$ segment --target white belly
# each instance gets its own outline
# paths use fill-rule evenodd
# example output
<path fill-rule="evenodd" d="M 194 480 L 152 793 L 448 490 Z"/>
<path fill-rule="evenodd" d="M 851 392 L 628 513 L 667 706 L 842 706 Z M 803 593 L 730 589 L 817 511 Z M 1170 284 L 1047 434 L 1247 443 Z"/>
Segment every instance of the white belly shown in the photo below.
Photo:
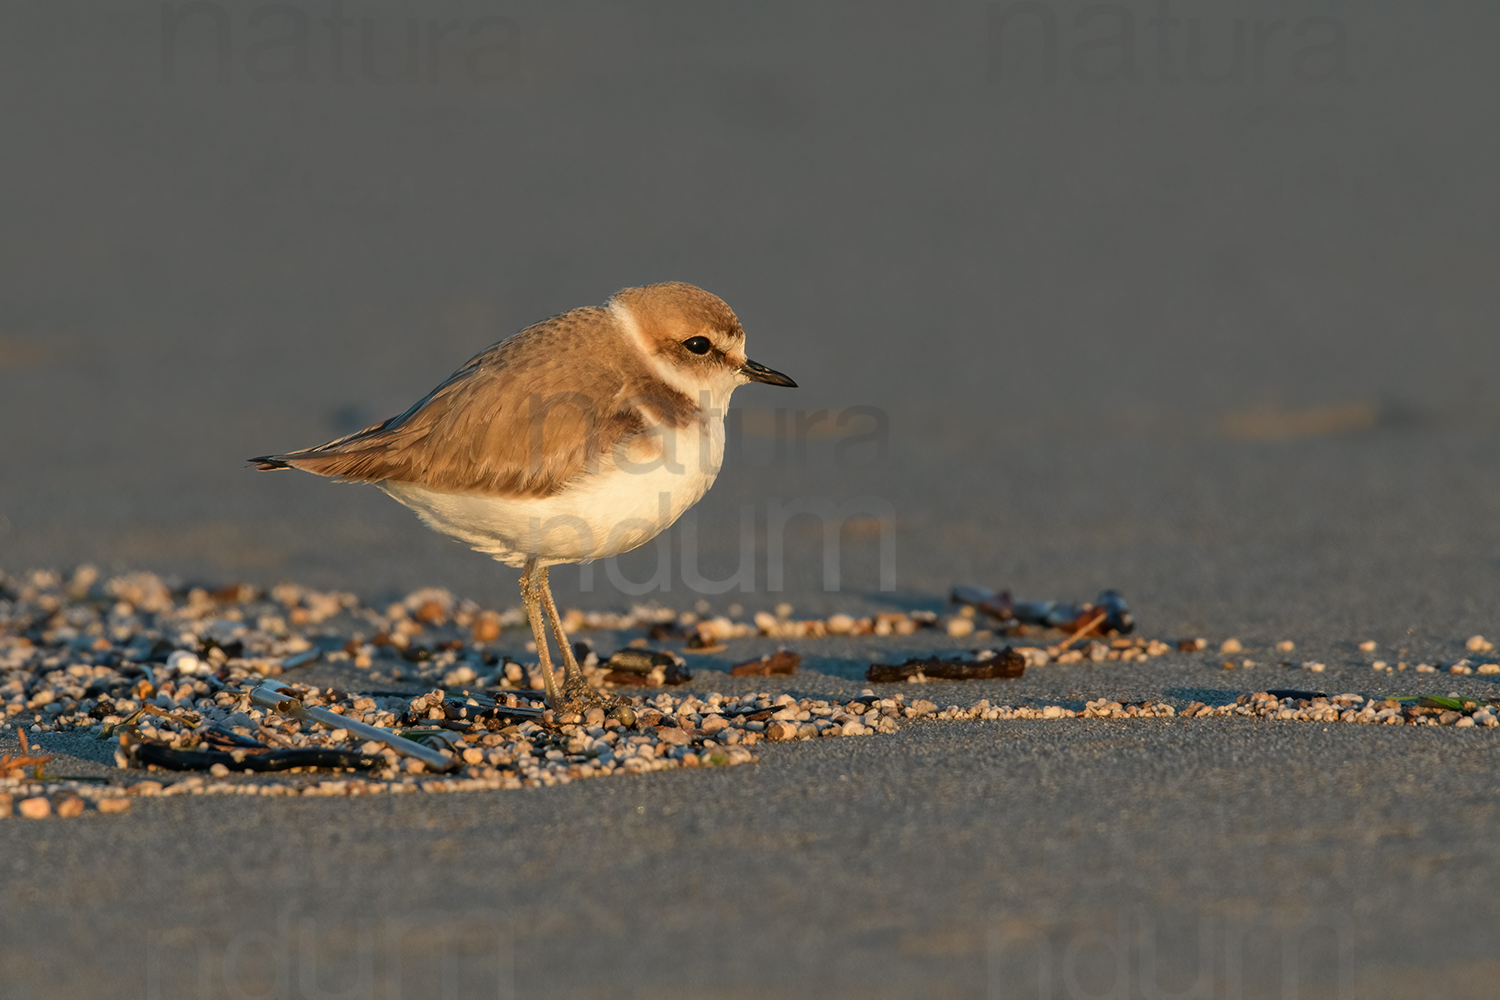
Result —
<path fill-rule="evenodd" d="M 426 524 L 512 566 L 520 567 L 533 556 L 545 565 L 606 558 L 639 546 L 659 534 L 701 498 L 714 481 L 723 458 L 724 429 L 721 417 L 665 433 L 671 444 L 663 458 L 631 467 L 604 460 L 597 472 L 584 474 L 560 494 L 546 498 L 512 499 L 475 494 L 441 492 L 411 483 L 384 481 L 375 485 L 416 512 Z"/>

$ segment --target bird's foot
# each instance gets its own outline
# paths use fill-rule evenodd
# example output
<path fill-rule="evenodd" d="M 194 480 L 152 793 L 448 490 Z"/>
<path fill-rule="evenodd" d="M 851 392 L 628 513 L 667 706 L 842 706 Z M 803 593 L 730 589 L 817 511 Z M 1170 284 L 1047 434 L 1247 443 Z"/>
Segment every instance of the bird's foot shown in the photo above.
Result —
<path fill-rule="evenodd" d="M 586 718 L 591 710 L 603 711 L 604 721 L 631 727 L 636 723 L 636 715 L 633 709 L 633 699 L 607 695 L 588 684 L 580 675 L 564 682 L 560 703 L 557 707 L 557 715 L 573 713 Z"/>

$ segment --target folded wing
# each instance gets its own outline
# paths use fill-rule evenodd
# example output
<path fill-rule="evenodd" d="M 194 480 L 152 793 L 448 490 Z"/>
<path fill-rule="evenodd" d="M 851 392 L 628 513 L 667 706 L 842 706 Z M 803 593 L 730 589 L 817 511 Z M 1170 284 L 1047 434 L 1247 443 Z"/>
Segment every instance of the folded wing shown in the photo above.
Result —
<path fill-rule="evenodd" d="M 598 348 L 598 324 L 614 322 L 605 309 L 576 309 L 541 323 L 476 356 L 406 412 L 367 429 L 312 448 L 250 460 L 261 470 L 293 468 L 350 482 L 395 481 L 417 483 L 435 490 L 521 498 L 555 495 L 577 477 L 607 461 L 615 448 L 656 424 L 682 427 L 697 410 L 693 402 L 652 376 L 640 360 L 630 356 L 618 364 L 579 364 L 578 352 Z"/>

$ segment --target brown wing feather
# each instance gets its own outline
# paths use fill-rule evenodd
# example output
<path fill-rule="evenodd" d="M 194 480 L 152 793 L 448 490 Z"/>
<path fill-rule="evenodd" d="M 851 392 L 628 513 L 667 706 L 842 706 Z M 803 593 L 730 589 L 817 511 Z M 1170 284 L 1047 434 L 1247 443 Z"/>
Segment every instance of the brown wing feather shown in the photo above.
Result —
<path fill-rule="evenodd" d="M 695 415 L 695 403 L 657 379 L 639 358 L 622 348 L 617 365 L 580 363 L 601 348 L 598 327 L 615 323 L 606 309 L 578 309 L 542 322 L 476 356 L 409 410 L 381 424 L 313 448 L 254 460 L 263 468 L 295 468 L 345 481 L 374 482 L 385 480 L 418 483 L 436 490 L 523 498 L 553 495 L 607 456 L 628 437 L 645 431 L 649 419 L 680 428 Z"/>

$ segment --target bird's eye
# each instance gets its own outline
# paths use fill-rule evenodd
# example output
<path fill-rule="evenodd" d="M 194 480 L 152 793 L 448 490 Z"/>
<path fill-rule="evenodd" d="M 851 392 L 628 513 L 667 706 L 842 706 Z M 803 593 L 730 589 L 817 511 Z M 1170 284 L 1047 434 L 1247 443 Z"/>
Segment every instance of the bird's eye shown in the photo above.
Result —
<path fill-rule="evenodd" d="M 691 352 L 698 355 L 702 355 L 708 353 L 712 347 L 710 340 L 702 336 L 695 336 L 684 341 L 683 346 Z"/>

